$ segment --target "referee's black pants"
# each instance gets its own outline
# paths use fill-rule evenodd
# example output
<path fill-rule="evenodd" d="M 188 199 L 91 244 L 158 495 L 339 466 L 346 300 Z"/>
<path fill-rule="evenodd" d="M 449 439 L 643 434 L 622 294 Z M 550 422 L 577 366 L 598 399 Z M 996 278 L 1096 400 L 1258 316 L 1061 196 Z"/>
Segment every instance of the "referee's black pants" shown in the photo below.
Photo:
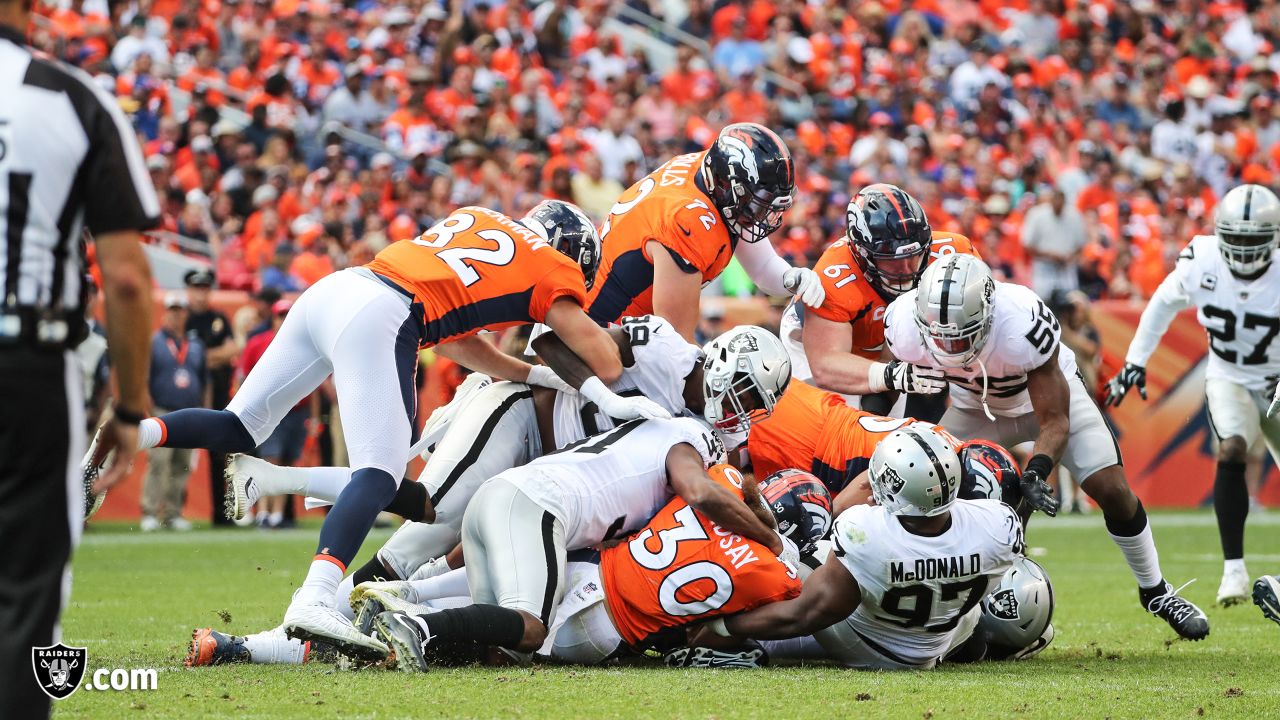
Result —
<path fill-rule="evenodd" d="M 78 362 L 71 353 L 0 347 L 0 610 L 0 718 L 7 720 L 48 717 L 50 700 L 37 683 L 32 661 L 32 649 L 58 643 L 60 614 L 70 589 L 69 561 L 83 524 L 83 488 L 78 465 L 84 449 L 83 390 Z"/>

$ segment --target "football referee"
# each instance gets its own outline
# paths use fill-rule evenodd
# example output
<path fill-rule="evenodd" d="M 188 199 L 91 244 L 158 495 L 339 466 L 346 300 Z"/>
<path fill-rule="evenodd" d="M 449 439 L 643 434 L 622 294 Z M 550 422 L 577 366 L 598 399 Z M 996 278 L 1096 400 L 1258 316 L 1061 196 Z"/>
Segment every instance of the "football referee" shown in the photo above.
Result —
<path fill-rule="evenodd" d="M 0 718 L 47 718 L 51 704 L 33 670 L 32 649 L 60 642 L 59 616 L 70 591 L 69 561 L 83 522 L 84 494 L 80 460 L 84 450 L 83 383 L 74 348 L 85 334 L 82 231 L 87 228 L 95 235 L 105 297 L 108 350 L 117 380 L 115 417 L 104 430 L 104 440 L 119 443 L 115 462 L 99 477 L 99 489 L 123 478 L 136 447 L 137 424 L 149 409 L 146 381 L 152 311 L 150 271 L 140 245 L 140 231 L 156 223 L 160 208 L 132 128 L 114 101 L 84 73 L 32 53 L 24 41 L 34 0 L 0 0 L 0 550 Z"/>

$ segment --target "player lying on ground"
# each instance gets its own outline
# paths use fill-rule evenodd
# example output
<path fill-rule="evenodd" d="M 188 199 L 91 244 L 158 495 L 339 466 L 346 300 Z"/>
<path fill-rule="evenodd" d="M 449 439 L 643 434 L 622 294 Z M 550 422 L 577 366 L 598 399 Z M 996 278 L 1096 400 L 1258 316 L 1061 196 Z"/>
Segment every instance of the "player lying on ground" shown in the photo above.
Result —
<path fill-rule="evenodd" d="M 846 212 L 846 237 L 828 247 L 814 267 L 827 294 L 822 306 L 810 309 L 793 302 L 783 314 L 780 333 L 791 357 L 795 378 L 846 396 L 851 405 L 888 415 L 892 402 L 886 397 L 864 398 L 871 394 L 909 392 L 907 413 L 936 421 L 945 409 L 945 383 L 937 373 L 902 362 L 882 362 L 885 306 L 899 295 L 915 288 L 927 264 L 952 253 L 978 254 L 970 241 L 962 235 L 933 231 L 922 207 L 912 196 L 894 185 L 879 183 L 864 188 L 849 202 Z"/>
<path fill-rule="evenodd" d="M 1280 227 L 1280 200 L 1270 189 L 1257 185 L 1243 185 L 1229 191 L 1215 209 L 1215 235 L 1196 235 L 1180 254 L 1176 266 L 1153 295 L 1142 315 L 1123 368 L 1108 386 L 1108 405 L 1118 405 L 1133 386 L 1146 399 L 1146 365 L 1176 314 L 1190 305 L 1197 307 L 1197 319 L 1210 335 L 1205 387 L 1209 421 L 1219 442 L 1213 497 L 1224 561 L 1223 575 L 1215 601 L 1227 606 L 1246 601 L 1250 580 L 1244 561 L 1244 528 L 1250 505 L 1244 472 L 1249 450 L 1263 439 L 1273 458 L 1280 463 L 1280 419 L 1265 414 L 1280 377 L 1280 352 L 1270 348 L 1280 329 L 1280 267 L 1274 261 Z"/>
<path fill-rule="evenodd" d="M 343 415 L 353 474 L 321 528 L 317 550 L 305 580 L 285 614 L 285 631 L 302 639 L 326 639 L 355 655 L 382 657 L 387 649 L 379 640 L 358 633 L 333 605 L 336 588 L 376 517 L 394 497 L 405 469 L 415 411 L 414 375 L 419 347 L 433 346 L 462 365 L 494 377 L 565 388 L 549 368 L 532 366 L 503 354 L 475 334 L 533 322 L 544 322 L 606 383 L 616 380 L 622 371 L 617 345 L 585 314 L 586 284 L 583 266 L 594 267 L 599 248 L 590 221 L 574 207 L 547 202 L 534 209 L 521 223 L 489 209 L 471 207 L 460 209 L 413 240 L 393 243 L 366 266 L 332 274 L 304 291 L 275 338 L 226 410 L 190 409 L 143 421 L 138 432 L 140 449 L 160 446 L 208 449 L 221 452 L 248 452 L 260 444 L 292 407 L 332 373 Z M 549 242 L 562 228 L 568 236 L 586 240 L 571 258 Z M 545 213 L 573 226 L 548 228 L 539 218 Z M 101 457 L 89 459 L 90 468 L 101 466 Z"/>
<path fill-rule="evenodd" d="M 491 477 L 543 454 L 543 448 L 560 448 L 616 426 L 616 421 L 583 395 L 538 388 L 511 383 L 494 383 L 471 396 L 458 398 L 453 420 L 431 455 L 419 483 L 403 483 L 398 497 L 412 487 L 420 494 L 407 504 L 420 507 L 429 501 L 436 514 L 433 522 L 404 523 L 371 561 L 344 580 L 338 589 L 338 604 L 343 610 L 352 586 L 374 579 L 424 579 L 449 569 L 442 557 L 459 542 L 463 512 L 480 485 Z M 755 362 L 762 351 L 751 351 L 751 339 L 767 332 L 747 325 L 732 329 L 708 345 L 708 349 L 735 346 L 738 350 L 703 365 L 703 350 L 686 342 L 664 319 L 650 317 L 625 320 L 622 327 L 610 330 L 624 360 L 623 376 L 610 387 L 621 395 L 645 394 L 676 415 L 687 409 L 723 426 L 723 402 L 743 360 L 761 374 L 754 381 L 764 387 L 778 383 L 778 362 Z M 337 495 L 348 476 L 343 468 L 279 468 L 244 456 L 229 463 L 229 486 L 237 495 L 237 509 L 250 507 L 249 495 L 298 490 L 327 500 Z M 551 335 L 548 342 L 540 339 L 539 347 L 556 371 L 577 385 L 588 368 Z M 742 441 L 721 428 L 721 439 L 731 447 Z"/>
<path fill-rule="evenodd" d="M 876 505 L 858 505 L 839 515 L 833 531 L 834 549 L 806 581 L 799 597 L 707 624 L 707 631 L 721 636 L 775 640 L 812 636 L 826 655 L 850 667 L 882 669 L 929 669 L 943 658 L 977 660 L 985 656 L 985 636 L 974 632 L 981 614 L 979 602 L 991 592 L 1023 550 L 1022 521 L 1012 509 L 997 500 L 957 500 L 961 477 L 961 461 L 947 437 L 918 423 L 893 432 L 875 449 L 868 472 Z"/>
<path fill-rule="evenodd" d="M 554 662 L 593 664 L 651 649 L 665 650 L 686 645 L 685 627 L 708 618 L 738 612 L 800 593 L 797 568 L 782 561 L 764 545 L 722 529 L 679 496 L 670 501 L 641 530 L 620 543 L 598 552 L 579 553 L 566 562 L 567 590 L 555 613 L 557 618 L 540 653 Z M 393 610 L 414 614 L 472 605 L 464 568 L 426 580 L 363 583 L 350 596 L 359 627 L 371 623 L 381 612 Z M 311 656 L 311 649 L 275 630 L 244 637 L 231 636 L 206 628 L 194 631 L 187 666 L 239 662 L 300 664 Z M 765 483 L 770 509 L 781 511 L 779 532 L 800 541 L 802 552 L 830 528 L 829 514 L 825 526 L 818 526 L 804 507 L 803 484 L 778 480 Z M 767 524 L 773 524 L 756 484 L 730 465 L 720 464 L 707 470 L 708 477 L 740 499 Z M 770 483 L 783 491 L 768 494 Z M 760 655 L 758 649 L 740 662 Z"/>
<path fill-rule="evenodd" d="M 601 229 L 603 256 L 598 280 L 588 296 L 588 314 L 603 326 L 618 322 L 621 318 L 657 314 L 667 318 L 686 339 L 692 342 L 698 321 L 702 286 L 719 276 L 735 256 L 761 290 L 774 295 L 794 294 L 806 306 L 821 307 L 826 294 L 814 270 L 792 267 L 779 257 L 767 237 L 781 226 L 783 213 L 794 203 L 795 171 L 789 150 L 774 132 L 754 122 L 727 125 L 707 151 L 676 156 L 619 195 Z"/>
<path fill-rule="evenodd" d="M 1034 440 L 1032 455 L 1023 472 L 1022 492 L 1030 506 L 1054 516 L 1060 503 L 1044 480 L 1059 460 L 1102 511 L 1109 534 L 1123 554 L 1138 583 L 1141 606 L 1169 624 L 1183 638 L 1198 640 L 1207 636 L 1210 626 L 1204 613 L 1165 582 L 1146 512 L 1125 478 L 1117 442 L 1077 371 L 1073 351 L 1059 343 L 1060 325 L 1052 313 L 1027 287 L 995 282 L 985 264 L 970 255 L 951 254 L 928 266 L 918 287 L 891 302 L 886 313 L 886 345 L 896 358 L 943 372 L 952 388 L 952 404 L 940 423 L 959 439 L 985 438 L 1007 447 Z"/>

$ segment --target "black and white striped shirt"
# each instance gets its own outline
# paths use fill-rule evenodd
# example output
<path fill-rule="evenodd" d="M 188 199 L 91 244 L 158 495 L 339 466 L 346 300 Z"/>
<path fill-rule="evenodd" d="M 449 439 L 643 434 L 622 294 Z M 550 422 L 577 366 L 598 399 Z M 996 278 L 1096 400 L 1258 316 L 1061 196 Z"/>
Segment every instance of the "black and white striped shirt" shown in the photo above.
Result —
<path fill-rule="evenodd" d="M 20 308 L 68 312 L 80 307 L 84 266 L 80 241 L 84 227 L 99 235 L 115 231 L 148 229 L 156 224 L 161 210 L 133 129 L 112 97 L 99 88 L 86 73 L 32 52 L 18 32 L 0 26 L 0 312 Z"/>

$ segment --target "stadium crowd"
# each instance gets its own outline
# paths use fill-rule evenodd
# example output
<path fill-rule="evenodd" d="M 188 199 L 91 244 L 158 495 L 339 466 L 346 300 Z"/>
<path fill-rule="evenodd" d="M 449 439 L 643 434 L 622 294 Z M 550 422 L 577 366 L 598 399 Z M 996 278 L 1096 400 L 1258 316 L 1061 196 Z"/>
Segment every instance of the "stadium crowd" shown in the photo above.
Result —
<path fill-rule="evenodd" d="M 575 201 L 599 219 L 623 189 L 670 156 L 704 148 L 728 121 L 761 121 L 786 138 L 798 169 L 798 200 L 772 242 L 795 263 L 808 265 L 842 232 L 849 193 L 873 181 L 899 184 L 920 199 L 934 228 L 968 234 L 1000 275 L 1030 283 L 1043 295 L 1078 286 L 1092 297 L 1145 297 L 1152 292 L 1190 236 L 1208 228 L 1216 198 L 1237 181 L 1271 184 L 1280 168 L 1280 104 L 1276 104 L 1280 48 L 1280 4 L 1254 1 L 906 0 L 692 0 L 687 3 L 631 0 L 626 4 L 667 24 L 649 32 L 677 47 L 674 68 L 658 73 L 642 49 L 627 53 L 605 21 L 613 9 L 606 1 L 410 0 L 402 6 L 370 0 L 158 0 L 107 4 L 102 0 L 63 0 L 46 8 L 32 35 L 34 45 L 91 73 L 133 119 L 164 208 L 164 230 L 209 244 L 220 288 L 296 290 L 341 267 L 365 262 L 389 242 L 412 236 L 457 206 L 476 203 L 518 216 L 544 196 Z M 745 274 L 728 272 L 720 284 L 728 295 L 752 292 Z M 383 142 L 362 142 L 337 123 Z M 710 53 L 682 41 L 706 40 Z"/>

